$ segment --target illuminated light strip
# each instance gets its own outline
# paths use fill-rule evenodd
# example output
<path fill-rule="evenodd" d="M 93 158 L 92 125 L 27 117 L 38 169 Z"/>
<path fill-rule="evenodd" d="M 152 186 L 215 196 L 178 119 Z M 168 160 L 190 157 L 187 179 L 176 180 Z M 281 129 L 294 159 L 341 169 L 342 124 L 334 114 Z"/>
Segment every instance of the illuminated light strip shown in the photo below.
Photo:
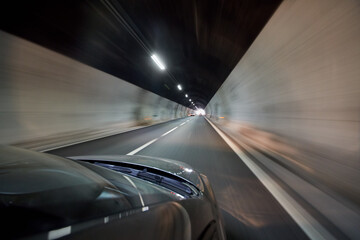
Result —
<path fill-rule="evenodd" d="M 64 228 L 53 230 L 48 232 L 48 239 L 50 240 L 59 238 L 70 234 L 71 232 L 71 226 L 69 226 Z"/>
<path fill-rule="evenodd" d="M 133 155 L 145 148 L 159 139 L 160 138 L 155 138 L 157 139 L 154 139 L 143 145 L 136 149 L 132 151 L 125 155 Z"/>
<path fill-rule="evenodd" d="M 165 70 L 165 66 L 164 65 L 161 61 L 157 56 L 158 55 L 153 54 L 151 57 L 156 64 L 158 65 L 161 70 Z"/>
<path fill-rule="evenodd" d="M 212 123 L 206 118 L 205 118 L 208 122 L 245 164 L 254 174 L 274 197 L 299 226 L 311 240 L 320 239 L 326 240 L 331 239 L 331 240 L 336 239 L 319 223 L 289 195 L 267 174 L 258 166 L 246 155 L 243 152 L 234 142 L 223 133 Z"/>
<path fill-rule="evenodd" d="M 125 177 L 130 183 L 138 192 L 139 197 L 143 208 L 144 206 L 145 208 L 145 205 L 141 194 L 137 187 L 134 183 L 129 177 L 124 175 L 124 179 Z"/>

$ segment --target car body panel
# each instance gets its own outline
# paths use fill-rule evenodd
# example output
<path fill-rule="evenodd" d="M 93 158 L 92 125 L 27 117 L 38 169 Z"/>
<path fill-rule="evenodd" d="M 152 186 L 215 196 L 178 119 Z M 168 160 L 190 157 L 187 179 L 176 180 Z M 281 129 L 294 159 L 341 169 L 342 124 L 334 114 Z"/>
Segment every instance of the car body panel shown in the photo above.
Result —
<path fill-rule="evenodd" d="M 157 168 L 187 181 L 199 181 L 198 185 L 202 190 L 201 194 L 184 197 L 167 188 L 142 179 L 109 169 L 80 159 L 89 160 L 89 156 L 79 157 L 75 160 L 69 159 L 47 154 L 6 146 L 0 146 L 0 208 L 1 214 L 0 221 L 3 231 L 1 235 L 7 239 L 23 238 L 30 239 L 55 239 L 61 237 L 65 239 L 211 239 L 218 239 L 218 220 L 217 205 L 210 186 L 206 177 L 198 173 L 187 164 L 175 161 L 138 156 L 92 156 L 96 161 L 113 162 L 127 162 L 151 168 Z"/>

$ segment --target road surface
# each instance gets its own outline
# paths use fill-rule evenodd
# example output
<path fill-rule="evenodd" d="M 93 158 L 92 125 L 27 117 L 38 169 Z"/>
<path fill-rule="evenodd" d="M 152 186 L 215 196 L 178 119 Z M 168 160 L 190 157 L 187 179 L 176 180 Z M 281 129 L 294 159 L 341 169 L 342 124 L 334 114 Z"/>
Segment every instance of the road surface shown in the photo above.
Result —
<path fill-rule="evenodd" d="M 116 135 L 71 146 L 48 152 L 62 156 L 118 154 L 123 155 L 132 154 L 159 157 L 173 159 L 185 162 L 207 175 L 212 185 L 223 215 L 227 239 L 309 239 L 306 235 L 250 170 L 246 166 L 206 120 L 204 117 L 196 116 L 171 121 Z"/>

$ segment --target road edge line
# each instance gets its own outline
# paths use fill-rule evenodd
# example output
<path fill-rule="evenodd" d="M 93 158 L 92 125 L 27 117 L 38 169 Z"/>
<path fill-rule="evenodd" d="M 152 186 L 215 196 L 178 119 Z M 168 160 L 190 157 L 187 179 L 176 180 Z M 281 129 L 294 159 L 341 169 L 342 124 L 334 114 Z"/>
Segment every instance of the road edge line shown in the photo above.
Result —
<path fill-rule="evenodd" d="M 233 140 L 228 137 L 217 127 L 207 118 L 205 118 L 208 122 L 220 136 L 238 156 L 242 161 L 259 180 L 298 225 L 310 239 L 325 239 L 323 240 L 332 239 L 336 239 L 319 223 L 288 194 L 267 174 L 254 162 L 235 144 Z"/>

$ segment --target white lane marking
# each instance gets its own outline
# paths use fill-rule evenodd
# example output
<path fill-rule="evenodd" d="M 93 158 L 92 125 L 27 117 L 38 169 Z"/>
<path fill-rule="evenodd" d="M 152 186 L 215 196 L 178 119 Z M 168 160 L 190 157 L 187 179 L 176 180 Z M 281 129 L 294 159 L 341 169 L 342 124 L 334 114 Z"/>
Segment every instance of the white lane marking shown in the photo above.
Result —
<path fill-rule="evenodd" d="M 70 234 L 71 232 L 71 226 L 69 226 L 64 228 L 53 230 L 48 232 L 48 239 L 50 240 L 59 238 Z"/>
<path fill-rule="evenodd" d="M 178 126 L 181 126 L 187 123 L 188 122 L 183 122 L 183 123 Z"/>
<path fill-rule="evenodd" d="M 159 139 L 160 138 L 155 138 L 157 139 L 154 139 L 143 145 L 136 149 L 132 151 L 125 155 L 133 155 L 145 148 Z"/>
<path fill-rule="evenodd" d="M 289 195 L 267 174 L 249 158 L 242 151 L 236 144 L 224 134 L 212 123 L 206 118 L 208 122 L 238 156 L 254 174 L 262 183 L 269 191 L 286 211 L 300 227 L 310 239 L 336 239 L 319 223 Z"/>
<path fill-rule="evenodd" d="M 161 137 L 165 136 L 178 128 L 179 127 L 174 127 L 174 128 L 165 133 L 161 135 Z M 180 126 L 181 126 L 181 125 L 180 124 Z"/>
<path fill-rule="evenodd" d="M 141 194 L 137 187 L 132 180 L 128 177 L 124 175 L 124 179 L 125 177 L 138 192 L 139 197 L 143 208 L 144 206 L 145 208 L 145 205 Z"/>
<path fill-rule="evenodd" d="M 167 132 L 163 134 L 158 138 L 152 140 L 136 149 L 126 154 L 127 155 L 133 155 L 150 145 L 156 141 L 160 138 L 165 136 L 175 130 L 179 127 L 185 124 L 186 122 L 183 123 L 179 125 L 180 126 L 175 127 Z"/>

